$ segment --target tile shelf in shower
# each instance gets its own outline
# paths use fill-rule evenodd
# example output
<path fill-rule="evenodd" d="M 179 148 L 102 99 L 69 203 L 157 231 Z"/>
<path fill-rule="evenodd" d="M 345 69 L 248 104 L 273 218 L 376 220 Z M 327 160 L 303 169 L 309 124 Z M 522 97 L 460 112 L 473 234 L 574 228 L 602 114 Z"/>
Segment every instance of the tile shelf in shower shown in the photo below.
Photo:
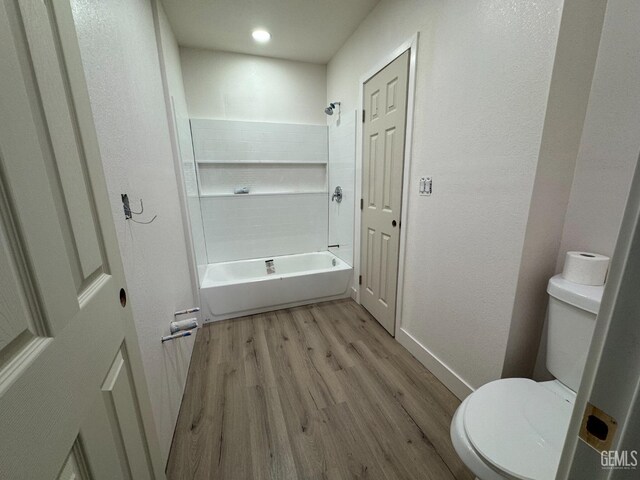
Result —
<path fill-rule="evenodd" d="M 223 193 L 201 194 L 200 198 L 232 197 L 243 198 L 257 196 L 270 196 L 293 195 L 328 195 L 328 191 L 292 191 L 270 192 L 260 192 L 245 194 Z"/>
<path fill-rule="evenodd" d="M 281 160 L 197 160 L 197 164 L 229 164 L 233 165 L 248 164 L 248 165 L 255 164 L 278 164 L 307 165 L 326 165 L 328 161 L 303 161 Z"/>

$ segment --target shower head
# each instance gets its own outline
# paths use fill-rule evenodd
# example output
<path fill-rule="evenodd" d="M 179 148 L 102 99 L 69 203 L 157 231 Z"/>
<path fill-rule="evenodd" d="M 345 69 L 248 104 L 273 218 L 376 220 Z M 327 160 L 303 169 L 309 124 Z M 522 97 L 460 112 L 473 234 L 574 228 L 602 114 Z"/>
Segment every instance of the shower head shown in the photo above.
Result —
<path fill-rule="evenodd" d="M 325 113 L 328 115 L 333 115 L 334 111 L 335 108 L 340 106 L 340 102 L 331 102 L 328 107 L 324 109 Z"/>

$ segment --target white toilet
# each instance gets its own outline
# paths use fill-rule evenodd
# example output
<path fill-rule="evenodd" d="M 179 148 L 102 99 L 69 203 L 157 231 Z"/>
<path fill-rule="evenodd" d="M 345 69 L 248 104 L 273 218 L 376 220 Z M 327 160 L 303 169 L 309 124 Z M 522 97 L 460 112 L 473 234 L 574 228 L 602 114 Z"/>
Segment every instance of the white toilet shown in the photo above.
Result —
<path fill-rule="evenodd" d="M 538 382 L 524 378 L 512 378 L 493 381 L 481 387 L 464 400 L 455 413 L 451 426 L 451 436 L 455 450 L 470 470 L 481 480 L 527 479 L 538 480 L 551 480 L 555 478 L 577 391 L 579 386 L 603 293 L 604 286 L 587 286 L 569 282 L 558 275 L 549 280 L 548 339 L 546 366 L 557 380 Z"/>

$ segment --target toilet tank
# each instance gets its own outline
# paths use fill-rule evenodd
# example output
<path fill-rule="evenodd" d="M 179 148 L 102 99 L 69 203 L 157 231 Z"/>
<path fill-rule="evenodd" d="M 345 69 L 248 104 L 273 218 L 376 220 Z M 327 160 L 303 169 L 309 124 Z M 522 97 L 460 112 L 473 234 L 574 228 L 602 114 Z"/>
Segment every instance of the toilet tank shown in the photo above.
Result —
<path fill-rule="evenodd" d="M 548 320 L 548 341 L 546 361 L 547 369 L 561 382 L 572 390 L 577 391 L 579 387 L 594 329 L 597 314 L 599 310 L 604 286 L 588 286 L 574 283 L 566 280 L 559 274 L 550 279 L 547 290 L 549 297 Z"/>

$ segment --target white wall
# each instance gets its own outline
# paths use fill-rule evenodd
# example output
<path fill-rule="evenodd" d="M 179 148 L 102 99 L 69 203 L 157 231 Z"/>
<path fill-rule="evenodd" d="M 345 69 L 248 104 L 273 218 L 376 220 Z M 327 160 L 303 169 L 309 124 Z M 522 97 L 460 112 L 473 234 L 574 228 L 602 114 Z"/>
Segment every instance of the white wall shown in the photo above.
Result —
<path fill-rule="evenodd" d="M 562 18 L 539 156 L 522 253 L 508 342 L 503 369 L 503 377 L 529 377 L 533 374 L 548 302 L 546 291 L 548 281 L 556 272 L 556 262 L 561 239 L 591 86 L 597 55 L 606 4 L 607 0 L 564 0 Z"/>
<path fill-rule="evenodd" d="M 418 52 L 411 181 L 409 196 L 405 269 L 402 328 L 413 336 L 423 356 L 439 366 L 444 380 L 459 395 L 501 376 L 530 202 L 541 141 L 563 0 L 533 2 L 486 0 L 480 2 L 382 1 L 328 64 L 327 100 L 340 100 L 345 111 L 358 108 L 359 77 L 417 31 L 421 32 Z M 434 177 L 434 194 L 429 197 L 417 196 L 418 178 L 426 174 Z"/>
<path fill-rule="evenodd" d="M 191 118 L 201 118 L 326 125 L 326 117 L 324 113 L 326 89 L 326 67 L 322 65 L 240 54 L 187 48 L 181 48 L 180 53 L 189 114 Z"/>
<path fill-rule="evenodd" d="M 198 278 L 194 283 L 194 289 L 198 289 L 206 270 L 207 258 L 201 209 L 197 181 L 197 168 L 193 152 L 190 124 L 185 95 L 179 50 L 177 42 L 161 3 L 157 0 L 153 0 L 157 7 L 157 31 L 161 41 L 162 64 L 166 78 L 166 99 L 170 109 L 169 116 L 169 124 L 175 139 L 174 156 L 179 159 L 176 163 L 176 173 L 180 195 L 186 198 L 186 209 L 183 209 L 183 218 L 185 226 L 185 233 L 190 232 L 186 237 L 187 245 L 191 247 L 190 253 L 196 264 L 191 266 L 198 269 L 191 274 Z"/>
<path fill-rule="evenodd" d="M 586 116 L 584 124 L 557 262 L 556 272 L 561 272 L 566 252 L 570 250 L 583 250 L 611 256 L 616 243 L 628 194 L 640 151 L 640 49 L 637 26 L 640 21 L 640 3 L 631 0 L 608 1 Z M 543 335 L 536 368 L 536 378 L 544 379 L 550 377 L 545 367 L 546 339 Z"/>
<path fill-rule="evenodd" d="M 148 0 L 116 0 L 108 2 L 93 0 L 74 0 L 72 4 L 109 193 L 129 292 L 163 457 L 167 458 L 184 386 L 194 337 L 189 337 L 161 345 L 160 336 L 166 335 L 175 310 L 192 305 L 194 294 L 192 290 L 167 118 L 151 4 Z M 157 213 L 157 218 L 151 225 L 138 225 L 124 220 L 120 193 L 128 193 L 134 204 L 137 199 L 144 199 L 145 213 L 139 220 L 147 220 Z"/>
<path fill-rule="evenodd" d="M 566 250 L 585 250 L 611 256 L 616 242 L 640 147 L 640 44 L 637 26 L 640 19 L 640 5 L 637 1 L 617 0 L 608 4 L 589 103 L 575 171 L 558 260 L 558 270 L 562 268 Z"/>

